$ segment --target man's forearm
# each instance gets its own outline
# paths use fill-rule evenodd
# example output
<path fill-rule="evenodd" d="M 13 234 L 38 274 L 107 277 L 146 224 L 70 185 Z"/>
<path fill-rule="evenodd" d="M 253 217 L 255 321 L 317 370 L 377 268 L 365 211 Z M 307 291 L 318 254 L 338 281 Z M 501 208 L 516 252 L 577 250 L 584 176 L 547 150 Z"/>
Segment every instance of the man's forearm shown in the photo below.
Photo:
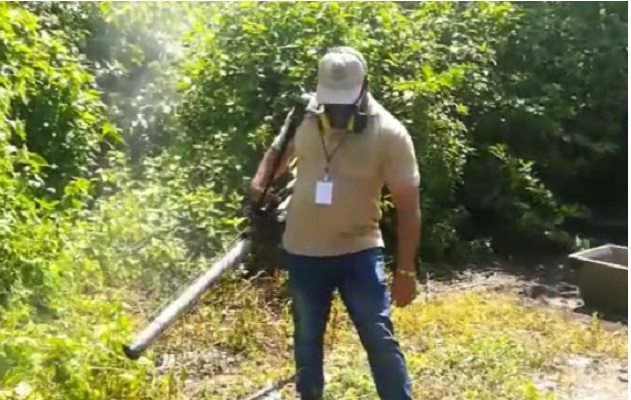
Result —
<path fill-rule="evenodd" d="M 415 267 L 416 261 L 421 235 L 421 215 L 419 207 L 407 212 L 398 211 L 397 220 L 397 239 L 398 243 L 397 254 L 397 267 L 403 269 L 413 271 Z"/>
<path fill-rule="evenodd" d="M 273 172 L 274 166 L 276 165 L 279 154 L 277 150 L 270 148 L 266 152 L 258 167 L 257 171 L 251 182 L 251 188 L 256 189 L 261 189 L 268 183 Z M 287 166 L 287 160 L 285 159 L 280 162 L 272 180 L 272 182 L 280 176 L 285 170 Z"/>

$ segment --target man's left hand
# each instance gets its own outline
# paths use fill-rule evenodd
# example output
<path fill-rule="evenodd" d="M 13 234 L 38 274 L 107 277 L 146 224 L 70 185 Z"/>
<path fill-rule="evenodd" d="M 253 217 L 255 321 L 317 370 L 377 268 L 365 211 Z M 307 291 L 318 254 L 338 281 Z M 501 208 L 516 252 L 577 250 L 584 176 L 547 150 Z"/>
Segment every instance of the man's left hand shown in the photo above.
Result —
<path fill-rule="evenodd" d="M 416 296 L 416 277 L 413 269 L 397 269 L 394 274 L 391 291 L 394 304 L 398 307 L 404 307 L 410 304 Z"/>

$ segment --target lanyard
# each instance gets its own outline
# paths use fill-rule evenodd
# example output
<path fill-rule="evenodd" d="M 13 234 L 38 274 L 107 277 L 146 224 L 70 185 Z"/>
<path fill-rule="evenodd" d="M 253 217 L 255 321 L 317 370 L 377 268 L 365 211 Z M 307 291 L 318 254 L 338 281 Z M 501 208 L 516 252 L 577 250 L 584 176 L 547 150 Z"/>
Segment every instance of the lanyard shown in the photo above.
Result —
<path fill-rule="evenodd" d="M 326 161 L 325 170 L 325 175 L 324 177 L 325 181 L 329 181 L 329 175 L 330 165 L 333 158 L 339 149 L 343 144 L 347 136 L 344 136 L 330 154 L 329 151 L 328 153 L 324 139 L 324 135 L 320 131 L 320 136 L 322 147 L 325 157 Z"/>

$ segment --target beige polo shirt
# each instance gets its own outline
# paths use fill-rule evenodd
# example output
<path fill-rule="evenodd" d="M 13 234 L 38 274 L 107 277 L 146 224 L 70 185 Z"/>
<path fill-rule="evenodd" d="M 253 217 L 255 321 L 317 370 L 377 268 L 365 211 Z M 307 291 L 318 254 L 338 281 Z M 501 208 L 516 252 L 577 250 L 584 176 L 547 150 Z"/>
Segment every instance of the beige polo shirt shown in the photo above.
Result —
<path fill-rule="evenodd" d="M 332 256 L 355 252 L 384 245 L 379 225 L 381 214 L 379 205 L 383 184 L 400 182 L 416 185 L 421 181 L 413 142 L 405 127 L 370 95 L 367 110 L 369 120 L 367 129 L 359 134 L 339 132 L 325 134 L 320 132 L 316 116 L 308 112 L 296 132 L 286 151 L 296 158 L 295 183 L 287 210 L 286 227 L 283 238 L 283 246 L 289 253 L 310 256 Z M 328 154 L 333 153 L 329 165 L 329 180 L 332 184 L 332 199 L 329 205 L 316 204 L 316 188 L 318 181 L 324 180 L 327 161 L 322 143 L 323 138 Z M 285 130 L 284 126 L 271 145 L 278 150 Z M 313 100 L 308 109 L 315 107 Z"/>

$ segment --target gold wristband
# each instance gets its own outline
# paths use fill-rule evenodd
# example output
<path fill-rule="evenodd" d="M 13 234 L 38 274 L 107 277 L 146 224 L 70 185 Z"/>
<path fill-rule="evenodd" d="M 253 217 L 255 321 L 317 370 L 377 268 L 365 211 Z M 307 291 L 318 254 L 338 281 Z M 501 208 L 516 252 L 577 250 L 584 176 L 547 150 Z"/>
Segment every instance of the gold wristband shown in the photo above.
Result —
<path fill-rule="evenodd" d="M 416 277 L 416 273 L 413 271 L 406 270 L 400 269 L 401 270 L 397 270 L 397 273 L 407 277 Z"/>

